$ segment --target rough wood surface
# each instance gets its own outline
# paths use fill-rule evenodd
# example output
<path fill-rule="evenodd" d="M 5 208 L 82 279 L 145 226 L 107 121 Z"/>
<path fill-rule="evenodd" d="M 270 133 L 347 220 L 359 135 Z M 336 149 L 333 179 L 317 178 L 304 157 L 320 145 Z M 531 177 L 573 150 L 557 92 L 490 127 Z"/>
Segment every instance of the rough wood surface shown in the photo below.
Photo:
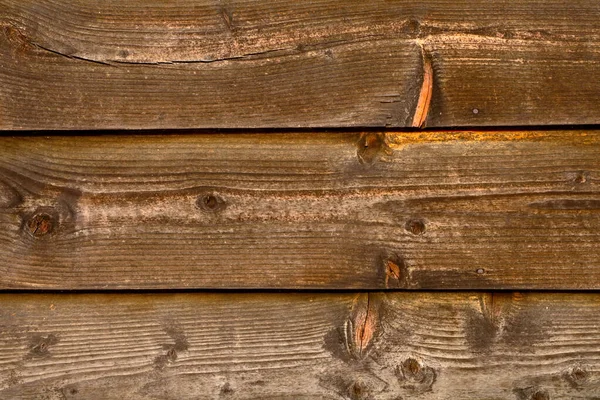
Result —
<path fill-rule="evenodd" d="M 429 126 L 460 126 L 599 123 L 600 89 L 600 25 L 600 1 L 530 0 L 513 1 L 479 0 L 336 1 L 148 0 L 113 0 L 93 1 L 71 0 L 0 0 L 0 129 L 32 129 L 252 127 L 412 126 L 423 81 L 423 59 L 432 61 L 431 105 L 428 115 L 418 115 Z"/>
<path fill-rule="evenodd" d="M 455 399 L 551 400 L 596 399 L 600 390 L 600 294 L 560 294 L 406 293 L 384 294 L 290 294 L 38 295 L 0 295 L 0 397 L 4 399 L 145 399 L 176 400 L 221 399 L 376 399 L 383 400 L 416 399 L 430 400 Z"/>
<path fill-rule="evenodd" d="M 600 253 L 599 131 L 536 131 L 478 132 L 458 131 L 433 133 L 227 134 L 220 135 L 35 137 L 0 137 L 0 288 L 92 289 L 145 288 L 421 288 L 462 289 L 482 288 L 599 289 Z"/>

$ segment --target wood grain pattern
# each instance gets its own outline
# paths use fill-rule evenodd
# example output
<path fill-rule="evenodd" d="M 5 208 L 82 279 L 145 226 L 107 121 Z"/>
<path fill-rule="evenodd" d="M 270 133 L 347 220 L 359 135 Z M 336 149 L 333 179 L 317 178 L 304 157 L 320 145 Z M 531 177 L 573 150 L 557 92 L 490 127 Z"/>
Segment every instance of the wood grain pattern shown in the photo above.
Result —
<path fill-rule="evenodd" d="M 0 288 L 83 289 L 190 288 L 294 288 L 373 289 L 394 288 L 465 289 L 482 288 L 597 289 L 600 278 L 600 253 L 599 131 L 530 131 L 482 132 L 458 131 L 410 133 L 232 134 L 42 137 L 0 137 Z"/>
<path fill-rule="evenodd" d="M 203 294 L 121 295 L 0 295 L 0 397 L 7 399 L 161 399 L 370 399 L 391 400 L 494 399 L 519 400 L 542 399 L 596 399 L 600 389 L 599 294 L 380 293 L 344 294 Z"/>
<path fill-rule="evenodd" d="M 359 0 L 280 1 L 204 0 L 113 0 L 93 1 L 71 0 L 0 0 L 0 129 L 196 128 L 410 126 L 417 106 L 423 74 L 421 51 L 430 55 L 434 76 L 427 127 L 503 125 L 598 124 L 600 99 L 599 2 L 592 0 L 524 0 L 517 2 L 486 0 L 363 1 Z"/>

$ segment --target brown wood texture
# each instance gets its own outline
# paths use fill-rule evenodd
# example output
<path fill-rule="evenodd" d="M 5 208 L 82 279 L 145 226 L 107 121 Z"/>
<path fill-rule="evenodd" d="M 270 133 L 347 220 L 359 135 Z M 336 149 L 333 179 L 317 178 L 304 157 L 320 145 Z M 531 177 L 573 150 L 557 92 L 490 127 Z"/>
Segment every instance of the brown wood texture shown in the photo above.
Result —
<path fill-rule="evenodd" d="M 600 280 L 600 191 L 600 131 L 423 132 L 408 133 L 222 134 L 44 137 L 0 137 L 0 289 L 249 288 L 412 289 L 598 289 Z"/>
<path fill-rule="evenodd" d="M 423 60 L 430 60 L 432 69 L 431 102 L 428 115 L 416 115 L 430 127 L 502 125 L 597 124 L 600 102 L 599 35 L 600 3 L 595 0 L 539 0 L 499 1 L 495 0 L 319 1 L 162 0 L 94 1 L 70 0 L 0 0 L 0 129 L 193 128 L 408 126 L 413 124 L 423 80 Z"/>
<path fill-rule="evenodd" d="M 600 319 L 598 294 L 564 294 L 408 293 L 382 294 L 220 294 L 104 295 L 0 295 L 0 396 L 4 399 L 161 399 L 377 399 L 384 400 L 413 399 L 512 399 L 516 400 L 545 399 L 597 399 L 600 392 Z"/>

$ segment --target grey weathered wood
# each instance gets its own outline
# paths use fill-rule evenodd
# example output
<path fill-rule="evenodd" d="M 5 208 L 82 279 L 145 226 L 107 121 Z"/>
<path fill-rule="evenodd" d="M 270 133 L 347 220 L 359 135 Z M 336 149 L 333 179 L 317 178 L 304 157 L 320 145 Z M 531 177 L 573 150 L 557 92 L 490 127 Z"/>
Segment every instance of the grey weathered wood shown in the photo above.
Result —
<path fill-rule="evenodd" d="M 600 131 L 458 132 L 414 133 L 249 134 L 148 136 L 0 137 L 0 288 L 80 289 L 157 288 L 428 288 L 432 289 L 483 288 L 598 289 L 600 280 L 600 194 L 598 186 Z"/>
<path fill-rule="evenodd" d="M 423 78 L 422 58 L 432 59 L 433 79 L 431 106 L 425 121 L 428 126 L 457 126 L 599 123 L 600 90 L 599 1 L 527 0 L 509 2 L 492 0 L 411 0 L 402 2 L 349 0 L 295 1 L 137 0 L 84 1 L 80 0 L 0 0 L 0 129 L 35 129 L 249 127 L 411 126 Z"/>
<path fill-rule="evenodd" d="M 4 399 L 195 399 L 422 399 L 426 400 L 461 399 L 595 399 L 600 390 L 599 294 L 498 294 L 476 293 L 308 294 L 203 294 L 123 295 L 0 295 L 0 396 Z"/>

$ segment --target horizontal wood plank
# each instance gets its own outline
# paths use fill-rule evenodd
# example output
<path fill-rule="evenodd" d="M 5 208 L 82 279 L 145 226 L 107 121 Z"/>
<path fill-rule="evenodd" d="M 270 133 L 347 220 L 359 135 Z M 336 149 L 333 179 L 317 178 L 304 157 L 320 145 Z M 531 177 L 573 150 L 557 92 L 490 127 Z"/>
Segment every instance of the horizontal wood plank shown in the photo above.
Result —
<path fill-rule="evenodd" d="M 600 294 L 402 293 L 387 294 L 182 294 L 0 295 L 0 397 L 8 399 L 181 399 L 379 399 L 383 400 L 414 399 L 434 400 L 451 399 L 595 399 L 600 390 Z"/>
<path fill-rule="evenodd" d="M 523 0 L 515 3 L 490 0 L 410 0 L 401 2 L 348 0 L 291 1 L 193 0 L 115 0 L 93 1 L 71 0 L 0 0 L 0 129 L 198 128 L 408 126 L 419 120 L 432 127 L 502 125 L 599 124 L 600 88 L 600 2 L 593 0 Z M 432 83 L 427 116 L 416 112 L 426 70 L 432 72 Z"/>
<path fill-rule="evenodd" d="M 228 134 L 42 137 L 0 137 L 0 288 L 61 289 L 215 288 L 452 289 L 532 288 L 545 289 L 598 289 L 600 280 L 600 185 L 600 131 L 530 131 L 482 132 L 458 131 L 410 133 Z"/>

